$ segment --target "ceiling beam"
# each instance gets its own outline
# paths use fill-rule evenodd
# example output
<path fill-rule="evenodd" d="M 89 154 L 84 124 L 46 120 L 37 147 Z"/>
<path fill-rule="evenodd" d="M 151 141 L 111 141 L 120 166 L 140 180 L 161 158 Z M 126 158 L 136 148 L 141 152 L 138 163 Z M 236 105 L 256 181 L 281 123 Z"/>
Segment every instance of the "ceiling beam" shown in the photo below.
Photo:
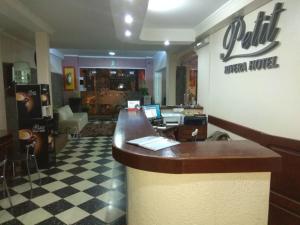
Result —
<path fill-rule="evenodd" d="M 35 48 L 35 45 L 31 43 L 21 39 L 20 38 L 5 31 L 5 29 L 1 29 L 0 27 L 0 35 L 4 35 L 3 36 L 15 41 L 21 44 L 30 48 Z"/>
<path fill-rule="evenodd" d="M 50 25 L 45 22 L 39 17 L 33 13 L 30 9 L 19 0 L 1 0 L 1 2 L 0 13 L 4 15 L 11 20 L 15 22 L 29 30 L 33 32 L 36 32 L 41 31 L 46 32 L 49 34 L 53 34 L 54 30 Z"/>
<path fill-rule="evenodd" d="M 195 33 L 193 29 L 169 29 L 149 28 L 143 28 L 141 33 L 140 35 L 140 39 L 144 41 L 152 41 L 163 42 L 166 40 L 168 40 L 174 44 L 174 43 L 187 44 L 194 42 L 195 38 Z"/>
<path fill-rule="evenodd" d="M 139 38 L 142 28 L 147 10 L 148 4 L 148 0 L 130 1 L 110 0 L 110 4 L 112 16 L 113 18 L 114 26 L 118 39 L 124 42 L 127 42 L 136 43 L 140 42 Z M 126 13 L 130 13 L 134 19 L 131 25 L 126 24 L 124 21 L 124 17 Z M 131 37 L 125 37 L 124 33 L 127 29 L 131 31 L 132 34 Z"/>
<path fill-rule="evenodd" d="M 241 15 L 245 15 L 267 3 L 271 1 L 272 0 L 230 0 L 223 5 L 213 13 L 200 23 L 194 28 L 197 39 L 202 39 L 211 34 L 224 27 L 228 25 L 234 17 Z"/>

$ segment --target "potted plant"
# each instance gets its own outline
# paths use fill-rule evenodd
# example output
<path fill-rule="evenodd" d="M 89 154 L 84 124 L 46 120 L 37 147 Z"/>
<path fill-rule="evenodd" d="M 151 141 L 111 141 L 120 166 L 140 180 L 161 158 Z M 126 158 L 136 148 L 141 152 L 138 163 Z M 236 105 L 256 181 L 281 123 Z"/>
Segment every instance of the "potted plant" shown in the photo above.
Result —
<path fill-rule="evenodd" d="M 142 88 L 140 88 L 139 91 L 142 96 L 147 96 L 148 94 L 148 88 L 144 87 Z"/>
<path fill-rule="evenodd" d="M 139 91 L 142 97 L 142 101 L 141 102 L 143 105 L 147 105 L 151 104 L 151 96 L 149 95 L 148 88 L 144 87 L 142 88 L 140 88 Z"/>
<path fill-rule="evenodd" d="M 82 112 L 87 112 L 88 113 L 90 109 L 90 106 L 87 104 L 83 104 L 81 108 Z"/>

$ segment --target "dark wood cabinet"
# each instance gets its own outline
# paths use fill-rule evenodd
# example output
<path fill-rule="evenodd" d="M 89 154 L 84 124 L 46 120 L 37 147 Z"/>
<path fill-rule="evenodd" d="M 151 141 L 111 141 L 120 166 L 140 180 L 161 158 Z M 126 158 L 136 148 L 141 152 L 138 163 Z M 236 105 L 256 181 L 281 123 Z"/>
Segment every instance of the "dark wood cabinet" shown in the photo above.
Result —
<path fill-rule="evenodd" d="M 177 140 L 182 141 L 194 141 L 193 137 L 192 136 L 192 132 L 196 130 L 194 129 L 198 129 L 197 141 L 205 140 L 207 137 L 207 126 L 206 124 L 204 125 L 182 125 L 178 127 L 177 136 Z"/>

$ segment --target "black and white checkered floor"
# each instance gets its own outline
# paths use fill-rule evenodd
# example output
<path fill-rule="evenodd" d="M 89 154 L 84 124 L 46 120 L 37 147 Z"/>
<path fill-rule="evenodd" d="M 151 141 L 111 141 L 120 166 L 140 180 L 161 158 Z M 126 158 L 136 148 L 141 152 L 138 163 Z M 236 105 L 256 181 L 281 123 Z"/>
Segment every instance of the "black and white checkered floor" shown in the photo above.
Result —
<path fill-rule="evenodd" d="M 126 203 L 125 170 L 123 166 L 117 162 L 113 160 L 111 153 L 111 137 L 103 137 L 91 138 L 87 137 L 76 140 L 70 141 L 62 151 L 57 156 L 57 164 L 55 168 L 41 171 L 42 183 L 40 187 L 37 174 L 33 175 L 34 190 L 30 200 L 30 187 L 26 177 L 15 178 L 13 184 L 10 184 L 10 190 L 14 206 L 10 207 L 8 200 L 0 194 L 0 224 L 7 225 L 7 224 L 16 225 L 22 224 L 29 225 L 39 224 L 40 225 L 101 225 L 105 224 L 118 225 L 126 225 Z"/>

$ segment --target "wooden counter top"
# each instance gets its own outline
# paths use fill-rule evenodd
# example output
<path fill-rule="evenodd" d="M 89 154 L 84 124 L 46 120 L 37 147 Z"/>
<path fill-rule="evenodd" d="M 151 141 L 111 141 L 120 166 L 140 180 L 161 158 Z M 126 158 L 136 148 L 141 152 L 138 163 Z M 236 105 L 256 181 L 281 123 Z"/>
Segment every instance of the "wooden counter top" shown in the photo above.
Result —
<path fill-rule="evenodd" d="M 147 171 L 178 174 L 185 173 L 219 173 L 242 172 L 256 172 L 271 171 L 269 172 L 279 171 L 281 167 L 281 159 L 280 155 L 258 144 L 247 140 L 237 141 L 200 142 L 187 142 L 168 148 L 163 149 L 156 152 L 132 145 L 126 143 L 127 140 L 138 138 L 151 135 L 155 135 L 155 132 L 145 115 L 143 111 L 129 112 L 126 110 L 121 110 L 119 116 L 113 139 L 112 149 L 113 157 L 119 162 L 127 166 L 138 169 Z"/>

